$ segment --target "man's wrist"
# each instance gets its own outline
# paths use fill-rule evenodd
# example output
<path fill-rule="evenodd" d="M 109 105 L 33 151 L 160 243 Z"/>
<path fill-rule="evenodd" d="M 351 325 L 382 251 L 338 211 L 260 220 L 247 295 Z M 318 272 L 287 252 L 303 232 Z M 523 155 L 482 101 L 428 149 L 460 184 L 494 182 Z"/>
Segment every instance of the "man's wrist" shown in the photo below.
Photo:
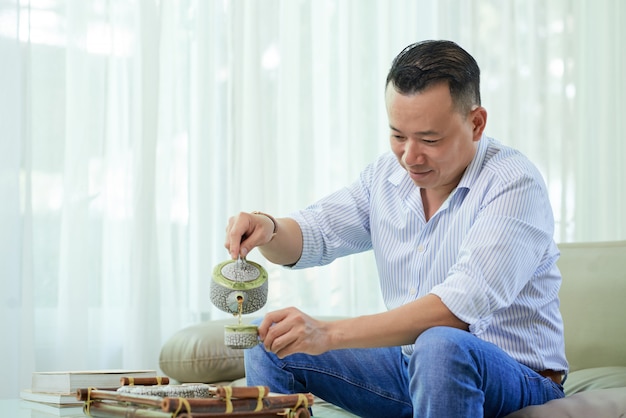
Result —
<path fill-rule="evenodd" d="M 252 214 L 256 215 L 260 215 L 264 216 L 268 218 L 272 221 L 273 225 L 273 233 L 272 231 L 273 236 L 276 235 L 278 228 L 278 224 L 275 218 L 272 216 L 266 213 L 259 211 L 253 211 Z"/>

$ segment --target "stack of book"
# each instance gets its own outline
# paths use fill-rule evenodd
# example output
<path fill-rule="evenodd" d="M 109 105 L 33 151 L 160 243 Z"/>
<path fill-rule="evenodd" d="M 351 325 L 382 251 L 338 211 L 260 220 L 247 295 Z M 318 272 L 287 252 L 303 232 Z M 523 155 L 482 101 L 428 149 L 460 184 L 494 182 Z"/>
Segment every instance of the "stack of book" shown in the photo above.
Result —
<path fill-rule="evenodd" d="M 58 371 L 48 372 L 34 372 L 32 376 L 31 388 L 22 390 L 19 394 L 23 400 L 22 409 L 31 410 L 31 417 L 82 417 L 84 401 L 77 399 L 77 391 L 84 388 L 113 389 L 121 386 L 122 377 L 137 378 L 151 378 L 156 377 L 156 370 L 128 370 L 114 369 L 109 370 Z"/>

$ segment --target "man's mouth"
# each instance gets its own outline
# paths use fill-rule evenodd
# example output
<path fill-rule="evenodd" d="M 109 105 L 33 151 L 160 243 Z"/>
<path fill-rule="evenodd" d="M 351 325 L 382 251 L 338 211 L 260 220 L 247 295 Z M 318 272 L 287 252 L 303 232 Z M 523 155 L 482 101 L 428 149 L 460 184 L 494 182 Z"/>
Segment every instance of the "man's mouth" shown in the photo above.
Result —
<path fill-rule="evenodd" d="M 432 172 L 433 171 L 429 169 L 417 170 L 408 169 L 407 171 L 412 178 L 422 178 L 426 176 Z"/>

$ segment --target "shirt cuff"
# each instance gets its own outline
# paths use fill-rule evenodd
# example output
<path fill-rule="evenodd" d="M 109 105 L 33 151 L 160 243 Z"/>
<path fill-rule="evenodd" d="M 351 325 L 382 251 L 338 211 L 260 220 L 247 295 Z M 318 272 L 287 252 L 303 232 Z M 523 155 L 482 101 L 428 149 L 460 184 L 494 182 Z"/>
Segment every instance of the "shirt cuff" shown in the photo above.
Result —
<path fill-rule="evenodd" d="M 289 214 L 289 216 L 299 224 L 302 233 L 303 243 L 303 248 L 301 257 L 296 263 L 290 266 L 285 266 L 286 268 L 295 269 L 300 269 L 318 266 L 320 262 L 323 247 L 323 243 L 321 239 L 315 239 L 315 231 L 311 223 L 307 221 L 306 215 L 301 211 Z"/>
<path fill-rule="evenodd" d="M 493 316 L 490 310 L 489 300 L 482 286 L 473 286 L 469 290 L 467 286 L 455 286 L 453 281 L 465 279 L 461 278 L 453 279 L 449 277 L 445 282 L 433 288 L 430 293 L 438 296 L 447 308 L 458 318 L 469 325 L 469 331 L 473 334 L 477 336 L 485 332 L 492 320 Z M 464 280 L 471 280 L 469 277 Z"/>

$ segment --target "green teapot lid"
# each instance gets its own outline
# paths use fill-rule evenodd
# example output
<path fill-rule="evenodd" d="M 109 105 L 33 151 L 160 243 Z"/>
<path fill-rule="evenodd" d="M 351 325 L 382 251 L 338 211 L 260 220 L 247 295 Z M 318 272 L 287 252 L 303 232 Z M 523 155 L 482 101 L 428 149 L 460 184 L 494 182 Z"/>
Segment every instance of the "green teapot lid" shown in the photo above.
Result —
<path fill-rule="evenodd" d="M 219 264 L 214 268 L 213 275 L 213 280 L 217 283 L 228 288 L 240 290 L 249 290 L 254 289 L 262 285 L 268 279 L 268 273 L 260 264 L 243 259 L 236 260 L 228 260 Z"/>

